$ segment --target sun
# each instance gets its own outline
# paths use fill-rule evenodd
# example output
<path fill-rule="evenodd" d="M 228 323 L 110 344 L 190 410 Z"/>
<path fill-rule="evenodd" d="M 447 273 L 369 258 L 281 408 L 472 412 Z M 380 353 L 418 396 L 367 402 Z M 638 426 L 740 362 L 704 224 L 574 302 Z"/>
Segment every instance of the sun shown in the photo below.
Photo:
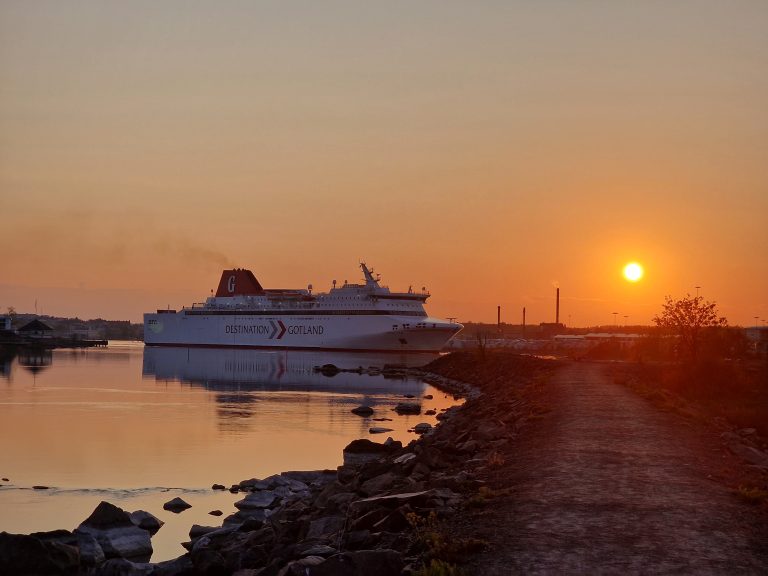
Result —
<path fill-rule="evenodd" d="M 637 282 L 643 277 L 644 273 L 643 267 L 639 263 L 635 262 L 630 262 L 624 267 L 623 272 L 625 279 L 631 282 Z"/>

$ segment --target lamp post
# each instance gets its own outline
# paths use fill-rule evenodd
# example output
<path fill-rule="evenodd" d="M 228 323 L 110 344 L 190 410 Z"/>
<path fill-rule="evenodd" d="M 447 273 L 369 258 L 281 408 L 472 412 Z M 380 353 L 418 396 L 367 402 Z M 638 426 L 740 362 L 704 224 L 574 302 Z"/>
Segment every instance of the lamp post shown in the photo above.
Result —
<path fill-rule="evenodd" d="M 699 291 L 701 287 L 702 286 L 695 286 L 696 290 L 696 296 L 698 299 L 699 295 Z"/>
<path fill-rule="evenodd" d="M 618 312 L 612 312 L 612 313 L 614 316 L 614 326 L 617 326 L 617 318 Z"/>

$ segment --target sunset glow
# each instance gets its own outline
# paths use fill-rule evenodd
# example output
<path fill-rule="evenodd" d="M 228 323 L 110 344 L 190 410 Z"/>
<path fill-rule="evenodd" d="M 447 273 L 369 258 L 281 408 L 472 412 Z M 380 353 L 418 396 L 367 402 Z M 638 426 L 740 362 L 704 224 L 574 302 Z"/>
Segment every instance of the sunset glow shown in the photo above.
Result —
<path fill-rule="evenodd" d="M 768 146 L 767 2 L 705 3 L 683 0 L 659 11 L 642 2 L 411 3 L 193 3 L 171 0 L 164 2 L 0 2 L 0 246 L 0 310 L 140 321 L 144 312 L 190 305 L 209 295 L 224 268 L 248 267 L 264 287 L 329 289 L 333 280 L 359 282 L 358 261 L 369 262 L 392 289 L 427 286 L 431 315 L 494 323 L 500 305 L 503 320 L 518 322 L 525 306 L 529 323 L 552 320 L 552 278 L 561 283 L 562 309 L 578 325 L 601 324 L 614 309 L 649 324 L 668 294 L 684 294 L 703 284 L 731 322 L 744 324 L 768 315 L 768 193 L 765 152 Z M 629 255 L 653 262 L 653 275 L 631 285 L 619 275 Z"/>

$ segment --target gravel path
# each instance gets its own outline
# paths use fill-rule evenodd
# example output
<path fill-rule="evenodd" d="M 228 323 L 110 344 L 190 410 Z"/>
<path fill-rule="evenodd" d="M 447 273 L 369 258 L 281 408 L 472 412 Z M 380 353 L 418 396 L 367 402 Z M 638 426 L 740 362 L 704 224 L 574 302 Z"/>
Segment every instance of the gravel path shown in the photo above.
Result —
<path fill-rule="evenodd" d="M 491 541 L 492 549 L 473 560 L 467 568 L 470 574 L 555 574 L 559 573 L 604 574 L 694 573 L 699 574 L 768 574 L 768 535 L 763 513 L 739 500 L 732 490 L 715 480 L 728 459 L 720 444 L 680 418 L 660 411 L 624 387 L 610 382 L 605 364 L 571 363 L 563 365 L 546 387 L 548 404 L 554 408 L 515 442 L 508 455 L 510 461 L 494 485 L 511 487 L 512 493 L 472 521 L 485 526 L 477 535 Z"/>

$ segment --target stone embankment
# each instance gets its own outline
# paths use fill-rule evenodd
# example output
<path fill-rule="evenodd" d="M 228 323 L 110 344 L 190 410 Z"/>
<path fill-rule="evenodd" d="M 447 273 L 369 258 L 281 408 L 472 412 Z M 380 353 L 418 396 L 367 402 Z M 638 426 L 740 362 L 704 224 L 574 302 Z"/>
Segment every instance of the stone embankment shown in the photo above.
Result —
<path fill-rule="evenodd" d="M 244 495 L 235 505 L 239 511 L 225 518 L 221 526 L 193 526 L 186 546 L 188 553 L 174 560 L 158 563 L 141 562 L 151 550 L 150 534 L 160 526 L 146 513 L 127 513 L 105 502 L 76 530 L 25 535 L 0 534 L 0 564 L 15 574 L 86 574 L 90 576 L 163 576 L 235 574 L 239 576 L 341 575 L 382 576 L 416 573 L 437 556 L 439 534 L 434 530 L 436 523 L 461 511 L 483 489 L 482 472 L 493 464 L 499 449 L 514 441 L 520 428 L 531 415 L 531 408 L 520 394 L 523 385 L 548 369 L 549 363 L 532 358 L 510 357 L 490 370 L 468 353 L 439 358 L 422 376 L 446 392 L 467 398 L 466 403 L 438 414 L 440 426 L 420 428 L 421 436 L 405 446 L 391 439 L 379 444 L 366 439 L 353 441 L 344 451 L 344 464 L 334 471 L 287 472 L 262 479 L 245 480 L 229 489 Z M 454 548 L 478 546 L 474 541 L 457 539 Z M 483 384 L 484 391 L 465 384 L 464 379 Z"/>

